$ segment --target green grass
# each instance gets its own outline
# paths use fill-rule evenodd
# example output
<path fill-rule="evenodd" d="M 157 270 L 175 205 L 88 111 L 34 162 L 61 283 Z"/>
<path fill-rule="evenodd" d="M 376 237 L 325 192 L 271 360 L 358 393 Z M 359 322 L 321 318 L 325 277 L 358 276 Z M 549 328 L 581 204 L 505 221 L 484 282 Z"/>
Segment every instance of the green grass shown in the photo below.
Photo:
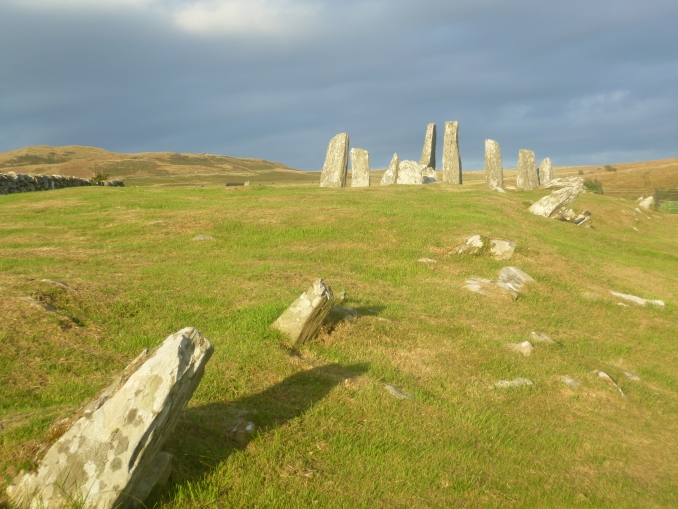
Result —
<path fill-rule="evenodd" d="M 333 190 L 312 187 L 190 188 L 80 188 L 0 197 L 0 423 L 0 473 L 9 479 L 26 463 L 51 426 L 97 393 L 143 348 L 154 346 L 182 327 L 195 326 L 216 346 L 204 378 L 166 448 L 176 456 L 170 486 L 156 488 L 147 505 L 164 508 L 215 507 L 618 507 L 678 507 L 678 316 L 675 290 L 678 286 L 678 216 L 654 214 L 634 221 L 634 202 L 586 193 L 573 206 L 591 211 L 595 230 L 529 215 L 525 209 L 544 192 L 500 194 L 438 186 Z M 356 323 L 339 323 L 293 355 L 289 343 L 268 325 L 318 276 L 348 294 L 346 303 L 362 313 Z M 504 265 L 517 265 L 537 280 L 516 300 L 471 295 L 459 288 L 468 276 L 494 277 Z M 462 238 L 475 233 L 515 241 L 518 249 L 511 262 L 449 254 Z M 504 344 L 527 340 L 532 330 L 551 334 L 557 345 L 537 345 L 528 359 L 509 351 Z M 608 289 L 666 301 L 666 309 L 617 306 Z M 522 376 L 535 382 L 532 388 L 500 391 L 493 382 Z M 61 314 L 48 314 L 13 298 L 29 295 L 55 306 Z M 626 394 L 625 399 L 590 372 L 596 368 L 611 374 Z M 254 422 L 258 431 L 249 437 L 229 433 L 239 419 Z M 414 396 L 412 400 L 397 400 L 383 389 L 389 383 Z M 577 378 L 583 385 L 571 390 L 557 380 L 561 374 Z M 40 281 L 45 278 L 63 282 L 78 291 L 65 291 Z M 190 240 L 200 233 L 215 237 L 213 243 Z M 421 256 L 438 260 L 432 267 L 416 262 Z M 625 379 L 623 370 L 639 375 L 640 383 Z M 598 301 L 584 298 L 585 291 L 599 294 Z"/>

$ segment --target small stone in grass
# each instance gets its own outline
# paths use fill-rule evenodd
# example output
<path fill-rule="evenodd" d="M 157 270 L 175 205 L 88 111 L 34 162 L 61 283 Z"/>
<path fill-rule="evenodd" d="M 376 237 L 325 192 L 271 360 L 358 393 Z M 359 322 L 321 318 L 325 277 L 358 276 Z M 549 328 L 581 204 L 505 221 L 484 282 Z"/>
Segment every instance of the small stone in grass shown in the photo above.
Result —
<path fill-rule="evenodd" d="M 620 393 L 623 397 L 625 396 L 622 390 L 608 374 L 602 371 L 597 370 L 593 372 L 598 374 L 599 379 L 615 387 Z"/>
<path fill-rule="evenodd" d="M 636 375 L 633 374 L 629 372 L 624 372 L 624 375 L 629 379 L 635 381 L 640 381 L 640 378 Z"/>
<path fill-rule="evenodd" d="M 571 388 L 575 388 L 579 386 L 580 382 L 577 380 L 571 377 L 567 376 L 561 376 L 560 379 L 561 382 Z"/>
<path fill-rule="evenodd" d="M 389 393 L 398 399 L 413 399 L 413 397 L 412 396 L 397 388 L 391 385 L 386 384 L 384 387 Z"/>
<path fill-rule="evenodd" d="M 550 344 L 555 344 L 555 342 L 551 337 L 544 333 L 531 332 L 531 337 L 532 341 Z"/>
<path fill-rule="evenodd" d="M 432 264 L 438 263 L 437 262 L 437 261 L 433 259 L 427 258 L 421 258 L 417 260 L 417 261 L 421 263 Z"/>
<path fill-rule="evenodd" d="M 532 386 L 535 384 L 530 380 L 522 377 L 518 377 L 511 381 L 505 380 L 501 380 L 496 383 L 495 382 L 495 386 L 502 388 L 507 388 L 525 386 Z"/>
<path fill-rule="evenodd" d="M 214 237 L 207 235 L 198 235 L 191 240 L 196 241 L 211 241 L 215 240 Z"/>
<path fill-rule="evenodd" d="M 515 352 L 520 353 L 527 358 L 531 353 L 533 349 L 532 345 L 529 341 L 525 341 L 521 343 L 508 344 L 507 347 Z"/>

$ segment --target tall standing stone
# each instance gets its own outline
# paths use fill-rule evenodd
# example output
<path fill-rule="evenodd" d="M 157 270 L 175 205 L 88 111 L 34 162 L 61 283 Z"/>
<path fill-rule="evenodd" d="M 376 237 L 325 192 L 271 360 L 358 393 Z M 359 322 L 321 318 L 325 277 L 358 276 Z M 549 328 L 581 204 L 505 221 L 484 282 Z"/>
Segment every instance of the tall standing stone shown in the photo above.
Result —
<path fill-rule="evenodd" d="M 345 187 L 346 183 L 348 159 L 349 137 L 345 132 L 337 135 L 330 141 L 321 175 L 320 187 Z"/>
<path fill-rule="evenodd" d="M 445 122 L 443 154 L 443 183 L 462 184 L 462 169 L 458 145 L 458 121 Z"/>
<path fill-rule="evenodd" d="M 530 190 L 536 189 L 539 185 L 539 177 L 534 152 L 530 150 L 520 149 L 519 154 L 516 181 L 516 185 L 519 189 Z"/>
<path fill-rule="evenodd" d="M 539 180 L 541 186 L 548 183 L 553 179 L 553 175 L 552 164 L 549 158 L 545 158 L 541 163 L 539 167 Z"/>
<path fill-rule="evenodd" d="M 436 164 L 435 154 L 436 148 L 436 125 L 432 123 L 427 126 L 427 128 L 424 145 L 419 165 L 432 168 L 435 170 Z"/>
<path fill-rule="evenodd" d="M 501 154 L 499 145 L 496 141 L 487 139 L 489 140 L 485 140 L 485 167 L 486 187 L 491 190 L 503 189 L 503 170 Z"/>
<path fill-rule="evenodd" d="M 366 187 L 370 186 L 370 174 L 369 153 L 365 150 L 357 148 L 350 149 L 350 155 L 352 170 L 352 180 L 351 187 Z"/>
<path fill-rule="evenodd" d="M 384 174 L 381 180 L 380 185 L 392 185 L 396 183 L 398 178 L 399 170 L 399 159 L 397 153 L 395 153 L 388 168 Z"/>

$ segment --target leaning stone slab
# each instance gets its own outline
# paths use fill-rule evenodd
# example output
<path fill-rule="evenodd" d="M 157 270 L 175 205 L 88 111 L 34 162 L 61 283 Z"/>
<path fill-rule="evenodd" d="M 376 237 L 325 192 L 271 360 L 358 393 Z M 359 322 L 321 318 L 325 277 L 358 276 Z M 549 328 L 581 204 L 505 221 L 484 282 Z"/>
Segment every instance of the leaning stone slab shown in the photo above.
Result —
<path fill-rule="evenodd" d="M 516 185 L 519 189 L 528 190 L 532 190 L 539 187 L 539 182 L 538 171 L 536 165 L 535 155 L 533 151 L 523 149 L 518 152 L 519 154 L 516 181 Z"/>
<path fill-rule="evenodd" d="M 295 344 L 300 345 L 314 338 L 333 305 L 335 300 L 331 287 L 325 284 L 321 278 L 314 282 L 312 286 L 297 299 L 271 326 L 289 336 Z"/>
<path fill-rule="evenodd" d="M 22 506 L 49 509 L 66 507 L 68 500 L 84 500 L 85 506 L 99 509 L 126 508 L 143 501 L 154 484 L 168 474 L 168 455 L 162 453 L 162 449 L 204 374 L 205 366 L 214 351 L 212 345 L 195 328 L 185 328 L 169 337 L 152 352 L 145 351 L 127 368 L 119 378 L 96 399 L 85 407 L 73 425 L 49 448 L 36 469 L 17 478 L 7 491 L 11 501 Z"/>
<path fill-rule="evenodd" d="M 329 143 L 324 164 L 321 175 L 320 187 L 345 187 L 346 182 L 348 159 L 349 136 L 345 132 L 335 136 Z"/>
<path fill-rule="evenodd" d="M 351 187 L 370 187 L 370 172 L 369 153 L 365 150 L 357 148 L 350 149 L 350 155 L 352 170 L 352 178 Z"/>
<path fill-rule="evenodd" d="M 627 294 L 617 293 L 619 292 L 609 291 L 614 296 L 627 301 L 632 302 L 638 305 L 643 306 L 648 304 L 663 308 L 665 307 L 665 303 L 661 300 L 650 300 Z"/>
<path fill-rule="evenodd" d="M 398 175 L 396 183 L 402 185 L 420 185 L 424 183 L 424 178 L 422 172 L 423 167 L 413 161 L 405 160 L 400 162 L 399 166 Z"/>
<path fill-rule="evenodd" d="M 388 168 L 382 177 L 379 185 L 392 185 L 396 183 L 398 178 L 399 170 L 399 158 L 396 152 L 393 157 Z"/>
<path fill-rule="evenodd" d="M 489 140 L 485 140 L 485 167 L 486 187 L 491 190 L 496 190 L 503 189 L 503 168 L 500 147 L 496 141 L 487 139 Z"/>
<path fill-rule="evenodd" d="M 425 167 L 423 168 L 429 167 L 435 170 L 436 164 L 435 151 L 436 153 L 436 125 L 432 123 L 427 126 L 427 128 L 424 145 L 419 165 Z"/>
<path fill-rule="evenodd" d="M 552 216 L 558 210 L 563 209 L 578 197 L 582 190 L 580 188 L 572 186 L 573 187 L 564 187 L 553 192 L 549 195 L 545 196 L 530 206 L 529 211 L 533 214 L 548 218 Z"/>
<path fill-rule="evenodd" d="M 443 154 L 443 174 L 442 178 L 444 183 L 462 184 L 462 168 L 458 144 L 458 121 L 445 122 Z"/>
<path fill-rule="evenodd" d="M 546 158 L 540 163 L 538 173 L 539 171 L 539 181 L 541 185 L 549 183 L 553 178 L 553 173 L 552 164 L 550 158 Z"/>

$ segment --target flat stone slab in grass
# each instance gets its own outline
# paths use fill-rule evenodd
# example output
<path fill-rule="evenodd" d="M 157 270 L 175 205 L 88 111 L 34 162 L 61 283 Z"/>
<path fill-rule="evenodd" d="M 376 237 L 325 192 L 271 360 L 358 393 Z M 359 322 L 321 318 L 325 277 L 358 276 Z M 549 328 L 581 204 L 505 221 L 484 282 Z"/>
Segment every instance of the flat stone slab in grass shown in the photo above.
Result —
<path fill-rule="evenodd" d="M 516 248 L 516 244 L 512 241 L 500 239 L 491 239 L 489 243 L 490 245 L 490 253 L 495 259 L 500 260 L 508 260 L 512 257 L 514 253 Z"/>
<path fill-rule="evenodd" d="M 93 401 L 82 409 L 74 423 L 47 451 L 35 470 L 17 477 L 7 491 L 11 501 L 22 507 L 26 505 L 48 509 L 70 507 L 67 501 L 84 497 L 85 506 L 99 509 L 126 508 L 143 501 L 155 484 L 168 475 L 169 455 L 162 453 L 162 448 L 172 432 L 182 412 L 201 380 L 207 363 L 213 352 L 213 346 L 194 328 L 186 328 L 168 337 L 158 348 L 150 352 L 145 351 L 130 364 L 118 379 Z"/>
<path fill-rule="evenodd" d="M 465 254 L 474 255 L 479 253 L 482 249 L 484 245 L 484 242 L 481 235 L 472 235 L 467 238 L 456 250 L 457 254 Z"/>
<path fill-rule="evenodd" d="M 513 351 L 521 354 L 526 357 L 529 357 L 534 349 L 532 344 L 528 341 L 525 341 L 521 343 L 516 343 L 508 344 L 507 347 Z"/>
<path fill-rule="evenodd" d="M 196 241 L 211 241 L 215 240 L 214 237 L 207 235 L 198 235 L 191 240 Z"/>
<path fill-rule="evenodd" d="M 574 378 L 567 376 L 561 376 L 560 379 L 561 382 L 571 388 L 575 388 L 579 387 L 580 383 L 579 381 Z"/>
<path fill-rule="evenodd" d="M 636 375 L 629 372 L 624 372 L 624 375 L 629 379 L 635 381 L 640 381 L 640 378 Z"/>
<path fill-rule="evenodd" d="M 494 384 L 495 386 L 501 388 L 508 388 L 526 386 L 532 386 L 535 384 L 530 380 L 522 377 L 518 377 L 511 381 L 505 380 L 500 380 Z"/>
<path fill-rule="evenodd" d="M 644 306 L 648 304 L 663 308 L 665 307 L 665 303 L 661 300 L 650 300 L 627 294 L 617 293 L 619 292 L 610 291 L 611 294 L 616 297 L 641 306 Z"/>
<path fill-rule="evenodd" d="M 551 337 L 544 333 L 531 332 L 531 338 L 533 342 L 536 342 L 550 344 L 555 344 L 555 342 Z"/>
<path fill-rule="evenodd" d="M 475 277 L 467 279 L 465 283 L 462 287 L 467 290 L 484 295 L 492 294 L 495 287 L 509 294 L 515 299 L 517 299 L 520 291 L 526 283 L 534 282 L 534 279 L 521 270 L 516 267 L 504 267 L 499 274 L 499 280 L 495 281 L 482 278 Z"/>
<path fill-rule="evenodd" d="M 384 387 L 388 393 L 389 392 L 392 395 L 398 399 L 413 399 L 413 396 L 412 396 L 397 388 L 391 385 L 385 385 Z"/>
<path fill-rule="evenodd" d="M 420 263 L 430 264 L 434 264 L 438 262 L 437 261 L 433 259 L 427 258 L 421 258 L 417 260 Z"/>
<path fill-rule="evenodd" d="M 271 326 L 287 335 L 296 345 L 301 345 L 314 338 L 333 305 L 335 300 L 331 287 L 325 284 L 322 279 L 317 279 L 312 286 L 296 300 L 288 308 Z"/>

